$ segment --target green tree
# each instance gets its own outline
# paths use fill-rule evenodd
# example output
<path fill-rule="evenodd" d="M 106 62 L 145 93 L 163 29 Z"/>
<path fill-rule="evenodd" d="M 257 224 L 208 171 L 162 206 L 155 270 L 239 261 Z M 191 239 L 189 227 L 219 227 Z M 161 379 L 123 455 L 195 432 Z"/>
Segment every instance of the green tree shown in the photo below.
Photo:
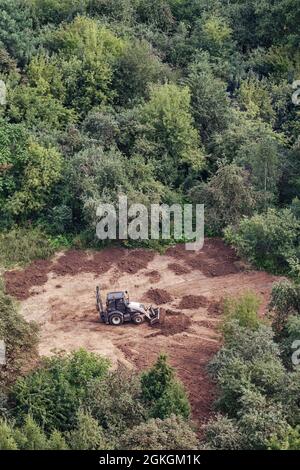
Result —
<path fill-rule="evenodd" d="M 163 419 L 168 417 L 173 414 L 188 418 L 190 411 L 190 406 L 183 385 L 175 378 L 174 371 L 167 363 L 167 357 L 164 355 L 160 355 L 154 365 L 150 370 L 143 373 L 141 377 L 142 391 L 142 397 L 149 409 L 149 415 L 154 418 L 159 418 Z"/>
<path fill-rule="evenodd" d="M 61 174 L 62 160 L 61 154 L 53 147 L 46 148 L 37 143 L 29 134 L 22 125 L 11 124 L 1 121 L 0 126 L 0 191 L 1 211 L 4 223 L 10 224 L 14 219 L 19 221 L 29 216 L 36 215 L 45 205 L 48 201 L 48 198 L 53 186 L 58 180 Z"/>
<path fill-rule="evenodd" d="M 246 257 L 252 262 L 258 266 L 277 272 L 287 272 L 289 268 L 289 260 L 297 256 L 297 248 L 300 224 L 289 209 L 276 210 L 272 209 L 268 209 L 267 213 L 255 215 L 251 218 L 246 218 L 241 220 L 237 228 L 230 227 L 225 230 L 225 239 L 237 248 L 239 254 Z"/>
<path fill-rule="evenodd" d="M 110 437 L 112 441 L 127 432 L 128 429 L 138 425 L 146 419 L 147 413 L 141 395 L 141 386 L 139 376 L 131 372 L 124 368 L 120 367 L 115 371 L 111 372 L 106 376 L 104 380 L 96 380 L 90 383 L 86 400 L 85 405 L 92 415 Z"/>
<path fill-rule="evenodd" d="M 68 435 L 68 442 L 72 450 L 102 450 L 109 449 L 108 443 L 106 441 L 103 429 L 101 427 L 95 419 L 88 413 L 79 410 L 76 416 L 77 421 L 76 426 Z"/>
<path fill-rule="evenodd" d="M 6 421 L 1 419 L 0 422 L 0 450 L 17 450 L 18 448 L 17 444 L 14 437 L 14 432 L 12 426 Z"/>
<path fill-rule="evenodd" d="M 261 301 L 258 297 L 254 292 L 249 291 L 244 293 L 244 294 L 237 298 L 229 298 L 225 299 L 224 304 L 224 318 L 222 324 L 222 329 L 225 339 L 230 335 L 231 329 L 232 320 L 236 320 L 241 326 L 254 330 L 260 327 L 260 320 L 258 314 L 258 312 Z"/>
<path fill-rule="evenodd" d="M 15 402 L 14 413 L 19 423 L 29 413 L 37 423 L 49 432 L 55 429 L 62 431 L 72 428 L 74 423 L 76 412 L 79 406 L 84 403 L 86 397 L 88 382 L 94 378 L 106 376 L 109 364 L 107 360 L 103 358 L 87 352 L 82 349 L 66 356 L 55 356 L 49 359 L 45 359 L 39 368 L 23 378 L 18 380 L 13 389 L 11 395 L 11 399 Z"/>
<path fill-rule="evenodd" d="M 196 450 L 198 447 L 197 437 L 195 433 L 187 422 L 179 416 L 172 415 L 165 419 L 152 419 L 129 430 L 121 436 L 118 447 L 121 449 L 138 450 Z"/>
<path fill-rule="evenodd" d="M 12 298 L 4 293 L 2 283 L 0 286 L 0 339 L 4 340 L 6 348 L 6 364 L 0 368 L 0 385 L 3 390 L 10 385 L 23 373 L 27 371 L 37 358 L 37 343 L 38 345 L 37 324 L 26 322 L 23 316 L 18 313 L 17 307 Z"/>
<path fill-rule="evenodd" d="M 47 447 L 47 438 L 43 431 L 33 419 L 29 414 L 25 419 L 24 425 L 20 428 L 14 430 L 14 435 L 19 449 L 26 450 L 45 450 Z"/>
<path fill-rule="evenodd" d="M 255 206 L 256 198 L 255 193 L 250 183 L 248 173 L 233 163 L 229 165 L 221 165 L 215 174 L 207 182 L 196 185 L 190 190 L 190 199 L 195 203 L 204 204 L 205 210 L 206 228 L 213 234 L 220 234 L 225 227 L 229 224 L 237 224 L 243 216 L 252 214 Z"/>
<path fill-rule="evenodd" d="M 213 133 L 217 132 L 221 132 L 227 127 L 227 123 L 230 117 L 229 102 L 226 92 L 226 84 L 214 76 L 211 65 L 209 63 L 207 55 L 202 54 L 196 62 L 192 63 L 189 67 L 189 74 L 186 82 L 191 91 L 191 104 L 195 123 L 201 135 L 203 142 L 207 142 Z"/>

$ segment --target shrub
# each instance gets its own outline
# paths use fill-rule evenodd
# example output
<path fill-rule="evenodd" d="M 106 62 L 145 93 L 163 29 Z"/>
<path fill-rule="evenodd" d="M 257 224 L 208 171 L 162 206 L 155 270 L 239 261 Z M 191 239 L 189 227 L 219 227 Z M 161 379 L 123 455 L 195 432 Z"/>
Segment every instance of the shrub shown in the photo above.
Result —
<path fill-rule="evenodd" d="M 109 365 L 108 360 L 97 355 L 80 350 L 65 356 L 55 356 L 51 358 L 45 359 L 39 368 L 23 378 L 18 380 L 13 389 L 11 394 L 11 398 L 15 404 L 14 411 L 17 421 L 21 422 L 28 413 L 32 416 L 36 423 L 40 425 L 48 432 L 57 429 L 63 431 L 71 429 L 73 427 L 76 417 L 76 412 L 81 404 L 83 404 L 86 398 L 88 384 L 92 379 L 104 377 L 106 375 Z"/>
<path fill-rule="evenodd" d="M 266 393 L 275 395 L 279 386 L 281 386 L 285 376 L 285 372 L 283 367 L 279 358 L 279 348 L 273 339 L 273 334 L 272 329 L 264 325 L 260 326 L 257 330 L 249 330 L 242 326 L 235 320 L 230 323 L 231 335 L 225 344 L 215 356 L 209 365 L 209 370 L 216 381 L 219 389 L 219 396 L 216 402 L 217 408 L 224 412 L 228 413 L 229 417 L 236 417 L 240 409 L 239 401 L 244 394 L 246 390 L 256 390 Z"/>
<path fill-rule="evenodd" d="M 13 429 L 7 421 L 1 419 L 0 424 L 0 450 L 16 450 L 18 449 L 17 444 L 14 438 L 14 434 Z"/>
<path fill-rule="evenodd" d="M 212 450 L 237 450 L 242 448 L 243 444 L 243 436 L 239 428 L 236 420 L 235 420 L 219 414 L 213 418 L 203 427 L 204 433 L 204 448 Z"/>
<path fill-rule="evenodd" d="M 4 267 L 8 268 L 17 264 L 23 265 L 39 258 L 47 258 L 52 255 L 54 251 L 49 240 L 41 230 L 37 228 L 18 228 L 16 227 L 11 230 L 0 233 L 0 265 Z"/>
<path fill-rule="evenodd" d="M 230 224 L 237 224 L 244 215 L 252 215 L 255 204 L 255 194 L 250 184 L 247 173 L 236 165 L 233 164 L 229 165 L 222 165 L 207 183 L 202 183 L 193 187 L 190 192 L 190 197 L 193 203 L 205 204 L 205 224 L 211 234 L 221 234 L 223 229 Z"/>
<path fill-rule="evenodd" d="M 158 419 L 151 419 L 147 422 L 133 428 L 121 436 L 119 444 L 119 449 L 140 450 L 196 450 L 198 447 L 197 436 L 190 426 L 182 417 L 172 415 L 164 420 Z"/>
<path fill-rule="evenodd" d="M 158 359 L 151 369 L 143 373 L 141 377 L 142 391 L 142 395 L 146 405 L 149 410 L 149 416 L 155 418 L 159 418 L 163 419 L 168 417 L 172 414 L 184 416 L 183 417 L 188 419 L 190 412 L 190 407 L 188 399 L 182 383 L 175 378 L 174 370 L 167 364 L 167 357 L 164 355 L 160 355 Z"/>
<path fill-rule="evenodd" d="M 269 310 L 274 314 L 273 318 L 273 322 L 272 326 L 279 340 L 283 333 L 289 316 L 294 315 L 300 315 L 300 285 L 295 284 L 287 280 L 274 283 L 272 288 L 271 299 L 269 306 Z"/>
<path fill-rule="evenodd" d="M 146 417 L 146 410 L 141 397 L 141 387 L 139 375 L 135 374 L 123 367 L 119 367 L 116 371 L 110 372 L 104 379 L 97 379 L 91 382 L 88 389 L 85 405 L 92 415 L 113 439 L 118 435 L 123 434 L 127 429 L 137 425 L 144 421 Z"/>
<path fill-rule="evenodd" d="M 280 439 L 276 436 L 272 436 L 269 442 L 269 449 L 274 450 L 300 450 L 300 426 L 299 426 L 294 429 L 290 427 L 288 427 L 284 436 Z"/>
<path fill-rule="evenodd" d="M 225 300 L 224 305 L 224 318 L 222 326 L 222 329 L 225 339 L 230 335 L 232 320 L 236 320 L 240 326 L 253 330 L 259 329 L 260 321 L 258 315 L 258 311 L 260 304 L 260 300 L 257 295 L 253 292 L 249 291 L 237 298 L 229 298 Z"/>
<path fill-rule="evenodd" d="M 246 257 L 257 266 L 275 272 L 287 272 L 289 268 L 289 260 L 297 255 L 297 248 L 300 231 L 300 222 L 297 220 L 289 209 L 277 210 L 269 209 L 265 214 L 257 214 L 250 218 L 244 218 L 236 228 L 231 226 L 225 230 L 225 240 L 236 247 L 239 254 Z"/>
<path fill-rule="evenodd" d="M 37 358 L 38 330 L 36 324 L 26 322 L 24 318 L 18 312 L 17 307 L 13 299 L 4 293 L 0 281 L 0 339 L 4 340 L 6 348 L 6 364 L 0 367 L 0 383 L 2 387 L 12 384 L 20 374 L 25 372 L 34 362 Z"/>
<path fill-rule="evenodd" d="M 45 449 L 54 450 L 62 450 L 69 449 L 64 438 L 61 433 L 56 430 L 53 431 L 48 439 L 43 431 L 32 418 L 29 414 L 25 419 L 24 425 L 19 428 L 14 427 L 12 423 L 4 420 L 0 420 L 0 450 L 47 450 Z"/>
<path fill-rule="evenodd" d="M 244 436 L 244 449 L 267 449 L 271 436 L 274 435 L 279 439 L 283 438 L 288 427 L 288 423 L 281 404 L 272 402 L 265 396 L 261 394 L 256 390 L 246 390 L 240 401 L 241 408 L 239 412 L 239 419 L 238 423 L 241 431 Z"/>
<path fill-rule="evenodd" d="M 100 450 L 109 449 L 108 444 L 105 439 L 104 432 L 96 420 L 88 413 L 81 411 L 79 411 L 76 416 L 77 422 L 76 427 L 69 433 L 68 438 L 69 445 L 72 450 Z"/>

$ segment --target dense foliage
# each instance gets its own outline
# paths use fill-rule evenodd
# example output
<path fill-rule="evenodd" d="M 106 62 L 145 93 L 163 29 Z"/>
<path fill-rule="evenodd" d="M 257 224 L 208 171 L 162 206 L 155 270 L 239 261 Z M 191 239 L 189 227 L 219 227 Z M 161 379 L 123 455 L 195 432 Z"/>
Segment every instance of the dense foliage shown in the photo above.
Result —
<path fill-rule="evenodd" d="M 54 0 L 1 0 L 0 41 L 0 76 L 7 88 L 6 104 L 0 107 L 0 229 L 10 230 L 15 224 L 40 226 L 53 237 L 95 244 L 96 207 L 99 202 L 115 203 L 119 193 L 127 194 L 130 202 L 165 203 L 192 201 L 206 204 L 206 232 L 211 235 L 222 234 L 223 229 L 230 225 L 229 242 L 237 246 L 240 252 L 265 268 L 299 274 L 298 230 L 299 210 L 299 111 L 292 101 L 292 83 L 300 77 L 299 32 L 299 4 L 296 0 L 262 1 L 252 0 L 208 1 L 204 0 L 72 0 L 61 2 Z M 263 260 L 261 236 L 268 237 L 268 246 L 275 246 L 275 253 L 265 250 Z"/>
<path fill-rule="evenodd" d="M 292 358 L 293 351 L 291 341 L 295 332 L 291 327 L 291 319 L 297 322 L 299 335 L 299 310 L 287 319 L 279 337 L 270 326 L 259 320 L 257 315 L 258 305 L 248 293 L 244 298 L 231 302 L 229 312 L 224 318 L 223 330 L 225 333 L 223 346 L 211 362 L 210 371 L 216 382 L 219 392 L 219 396 L 216 405 L 218 413 L 205 427 L 205 448 L 222 449 L 299 449 L 299 434 L 300 412 L 299 391 L 300 381 L 299 368 Z M 293 301 L 289 296 L 288 288 L 292 289 L 293 285 L 287 286 L 283 283 L 274 287 L 270 308 L 275 310 L 274 326 L 278 325 L 278 320 L 282 315 L 283 305 Z M 288 316 L 287 310 L 285 306 L 286 316 Z"/>

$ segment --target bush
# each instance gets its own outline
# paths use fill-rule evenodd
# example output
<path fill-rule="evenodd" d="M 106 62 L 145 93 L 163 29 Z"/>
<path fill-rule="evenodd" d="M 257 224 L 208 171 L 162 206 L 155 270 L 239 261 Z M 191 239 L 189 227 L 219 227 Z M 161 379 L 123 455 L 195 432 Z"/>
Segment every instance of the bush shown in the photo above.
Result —
<path fill-rule="evenodd" d="M 221 234 L 223 229 L 230 224 L 237 224 L 244 215 L 252 215 L 255 204 L 255 194 L 249 182 L 249 178 L 246 172 L 234 164 L 229 165 L 222 165 L 207 183 L 202 183 L 193 187 L 190 192 L 190 197 L 193 203 L 205 204 L 205 224 L 210 234 L 216 235 Z"/>
<path fill-rule="evenodd" d="M 225 230 L 225 240 L 237 248 L 239 255 L 246 257 L 257 266 L 275 272 L 279 273 L 287 272 L 289 268 L 289 260 L 297 256 L 297 249 L 300 232 L 300 222 L 297 220 L 289 209 L 277 210 L 269 209 L 266 213 L 243 219 L 236 228 L 231 226 Z"/>
<path fill-rule="evenodd" d="M 229 417 L 237 417 L 240 409 L 240 400 L 246 390 L 257 390 L 263 393 L 267 393 L 271 396 L 277 394 L 278 387 L 282 385 L 285 377 L 285 372 L 279 357 L 279 348 L 273 339 L 273 333 L 271 328 L 263 325 L 254 331 L 240 326 L 237 320 L 233 320 L 230 325 L 231 335 L 225 340 L 225 344 L 215 356 L 209 365 L 209 370 L 216 382 L 219 389 L 219 396 L 216 402 L 217 408 L 224 412 L 228 413 Z"/>
<path fill-rule="evenodd" d="M 49 359 L 44 359 L 40 367 L 25 377 L 18 380 L 13 389 L 11 395 L 11 399 L 14 403 L 14 414 L 19 424 L 29 412 L 32 418 L 49 433 L 54 429 L 64 431 L 72 428 L 76 419 L 76 413 L 80 405 L 84 404 L 86 398 L 88 383 L 93 379 L 98 378 L 102 378 L 107 374 L 109 363 L 107 359 L 101 357 L 83 350 L 80 350 L 65 356 L 55 356 Z"/>
<path fill-rule="evenodd" d="M 280 439 L 279 440 L 277 436 L 272 436 L 269 442 L 269 449 L 272 450 L 300 450 L 300 426 L 299 426 L 294 429 L 290 427 L 288 427 L 284 436 Z"/>
<path fill-rule="evenodd" d="M 32 365 L 37 358 L 38 330 L 36 324 L 26 322 L 24 318 L 18 312 L 17 307 L 13 299 L 4 293 L 0 281 L 0 339 L 4 340 L 6 348 L 6 364 L 0 367 L 0 384 L 2 388 L 12 384 L 18 377 L 21 373 L 25 373 Z"/>
<path fill-rule="evenodd" d="M 151 419 L 147 422 L 133 428 L 122 435 L 118 446 L 120 449 L 131 450 L 196 450 L 198 447 L 197 436 L 186 421 L 181 417 L 173 415 L 163 420 L 159 419 Z"/>
<path fill-rule="evenodd" d="M 225 299 L 224 306 L 224 317 L 222 326 L 222 330 L 224 335 L 225 340 L 230 335 L 232 320 L 236 320 L 240 326 L 253 330 L 259 329 L 260 321 L 258 315 L 258 311 L 260 304 L 260 300 L 257 295 L 253 292 L 249 291 L 244 293 L 243 295 L 238 298 L 231 298 Z"/>
<path fill-rule="evenodd" d="M 69 449 L 64 438 L 61 433 L 55 430 L 53 431 L 48 439 L 43 431 L 29 415 L 25 418 L 24 426 L 18 428 L 14 427 L 12 423 L 4 420 L 0 420 L 0 450 L 47 450 L 45 449 L 54 450 L 62 450 Z"/>
<path fill-rule="evenodd" d="M 272 326 L 275 332 L 278 339 L 284 334 L 284 330 L 289 316 L 294 315 L 300 315 L 300 285 L 298 285 L 286 280 L 280 281 L 273 284 L 269 309 L 273 316 L 273 321 Z"/>
<path fill-rule="evenodd" d="M 172 414 L 184 416 L 184 418 L 188 418 L 190 414 L 190 407 L 188 399 L 182 383 L 175 378 L 174 370 L 167 364 L 167 357 L 164 355 L 160 355 L 154 365 L 150 370 L 143 373 L 141 377 L 142 391 L 142 395 L 146 405 L 149 410 L 149 416 L 155 418 L 159 418 L 163 419 L 168 417 Z"/>
<path fill-rule="evenodd" d="M 90 411 L 92 415 L 110 436 L 111 440 L 117 436 L 127 432 L 127 429 L 137 425 L 144 421 L 147 413 L 141 397 L 141 388 L 140 379 L 138 375 L 131 372 L 123 367 L 119 367 L 116 371 L 111 372 L 103 379 L 92 381 L 89 386 L 85 404 L 86 408 Z"/>
<path fill-rule="evenodd" d="M 211 450 L 238 450 L 242 448 L 243 444 L 243 436 L 240 430 L 236 421 L 220 414 L 213 418 L 203 427 L 204 433 L 204 448 Z"/>
<path fill-rule="evenodd" d="M 109 449 L 108 443 L 106 442 L 103 430 L 95 419 L 88 413 L 82 412 L 84 411 L 79 411 L 76 416 L 77 420 L 76 428 L 69 433 L 68 438 L 69 445 L 72 450 L 100 450 Z"/>
<path fill-rule="evenodd" d="M 0 233 L 0 265 L 6 268 L 16 265 L 23 265 L 39 258 L 47 258 L 53 254 L 54 250 L 49 240 L 41 230 L 37 228 L 16 228 L 12 229 L 12 230 Z"/>

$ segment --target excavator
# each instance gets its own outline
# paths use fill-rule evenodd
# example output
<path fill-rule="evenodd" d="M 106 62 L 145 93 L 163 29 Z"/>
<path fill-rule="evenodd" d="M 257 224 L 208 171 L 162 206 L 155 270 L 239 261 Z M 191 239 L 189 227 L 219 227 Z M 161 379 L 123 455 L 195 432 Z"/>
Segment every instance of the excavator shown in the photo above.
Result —
<path fill-rule="evenodd" d="M 146 320 L 151 326 L 159 322 L 160 314 L 160 310 L 158 307 L 154 308 L 152 306 L 146 307 L 142 304 L 134 301 L 130 301 L 129 296 L 127 291 L 108 292 L 106 299 L 106 305 L 104 306 L 102 301 L 100 287 L 96 286 L 96 307 L 99 313 L 100 320 L 106 324 L 117 326 L 121 325 L 125 322 L 132 322 L 137 325 L 141 324 Z"/>

